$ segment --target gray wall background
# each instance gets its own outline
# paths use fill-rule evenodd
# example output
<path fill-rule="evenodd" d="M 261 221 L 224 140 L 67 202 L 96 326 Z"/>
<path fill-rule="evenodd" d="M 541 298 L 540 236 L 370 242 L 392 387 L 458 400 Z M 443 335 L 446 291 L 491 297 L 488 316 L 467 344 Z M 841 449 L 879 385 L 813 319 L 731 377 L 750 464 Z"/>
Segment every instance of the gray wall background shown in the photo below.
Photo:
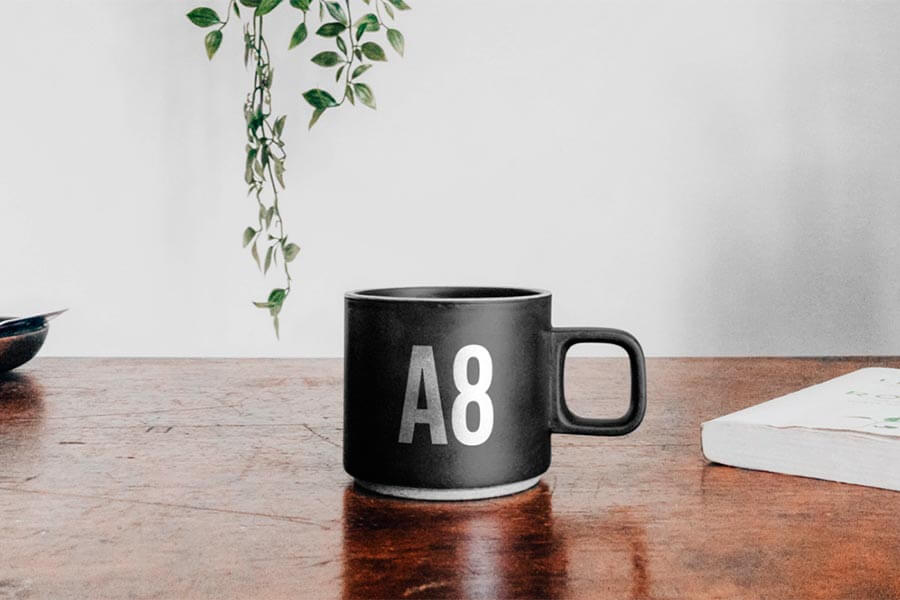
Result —
<path fill-rule="evenodd" d="M 247 84 L 239 31 L 231 28 L 212 64 L 203 55 L 202 33 L 183 17 L 195 3 L 151 0 L 16 2 L 4 6 L 10 24 L 0 42 L 2 72 L 0 170 L 0 312 L 15 314 L 61 306 L 73 309 L 54 324 L 46 355 L 337 356 L 342 352 L 342 292 L 368 286 L 433 283 L 529 285 L 552 289 L 556 325 L 613 325 L 634 331 L 650 355 L 723 355 L 898 354 L 900 343 L 900 4 L 891 2 L 752 2 L 421 1 L 400 18 L 408 53 L 369 72 L 379 107 L 331 113 L 307 133 L 308 109 L 299 94 L 313 84 L 330 85 L 331 73 L 309 63 L 315 39 L 290 52 L 285 49 L 296 19 L 286 2 L 267 29 L 276 49 L 276 111 L 287 112 L 288 171 L 284 213 L 294 239 L 304 248 L 295 265 L 296 291 L 282 317 L 282 342 L 276 342 L 266 315 L 250 306 L 278 281 L 264 282 L 240 244 L 240 233 L 256 214 L 244 191 L 241 105 Z M 205 3 L 224 13 L 224 0 Z"/>

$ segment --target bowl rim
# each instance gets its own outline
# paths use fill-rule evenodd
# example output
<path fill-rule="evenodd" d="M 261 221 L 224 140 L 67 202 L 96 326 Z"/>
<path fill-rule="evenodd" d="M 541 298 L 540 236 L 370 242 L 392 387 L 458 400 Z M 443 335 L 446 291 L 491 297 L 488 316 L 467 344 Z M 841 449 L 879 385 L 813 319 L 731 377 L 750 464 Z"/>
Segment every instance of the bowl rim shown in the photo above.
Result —
<path fill-rule="evenodd" d="M 41 326 L 11 334 L 12 335 L 6 335 L 0 330 L 0 341 L 10 340 L 22 337 L 22 338 L 45 332 L 49 329 L 49 322 L 44 322 Z M 0 317 L 1 321 L 5 317 Z"/>

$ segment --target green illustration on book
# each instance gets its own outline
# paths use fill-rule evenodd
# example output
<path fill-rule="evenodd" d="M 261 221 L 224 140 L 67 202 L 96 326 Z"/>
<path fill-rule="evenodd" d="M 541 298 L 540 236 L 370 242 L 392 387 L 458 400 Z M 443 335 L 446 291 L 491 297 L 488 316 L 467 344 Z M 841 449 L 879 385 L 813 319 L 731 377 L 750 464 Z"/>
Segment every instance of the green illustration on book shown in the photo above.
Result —
<path fill-rule="evenodd" d="M 254 224 L 243 231 L 243 245 L 250 248 L 251 256 L 263 274 L 281 262 L 285 280 L 284 286 L 272 289 L 265 301 L 252 302 L 257 307 L 267 310 L 272 317 L 275 333 L 279 337 L 279 313 L 291 292 L 292 280 L 289 265 L 299 254 L 300 247 L 288 239 L 279 203 L 279 186 L 283 191 L 286 154 L 282 137 L 287 115 L 276 116 L 272 109 L 271 93 L 274 70 L 271 63 L 269 45 L 263 33 L 264 20 L 283 0 L 229 0 L 224 21 L 213 8 L 199 7 L 187 13 L 188 20 L 200 28 L 213 28 L 204 38 L 206 53 L 211 61 L 222 43 L 223 31 L 233 16 L 243 23 L 244 65 L 253 64 L 253 82 L 243 107 L 247 138 L 244 180 L 248 186 L 248 195 L 254 196 L 257 204 Z M 306 91 L 301 95 L 313 109 L 308 127 L 312 127 L 324 114 L 348 103 L 355 105 L 357 100 L 363 105 L 375 110 L 376 102 L 373 89 L 361 79 L 377 62 L 387 61 L 385 50 L 375 39 L 383 33 L 387 42 L 401 57 L 404 53 L 405 41 L 403 34 L 393 26 L 396 11 L 409 10 L 410 6 L 403 0 L 363 0 L 365 14 L 353 21 L 352 0 L 289 0 L 288 4 L 300 13 L 282 13 L 298 22 L 287 45 L 290 51 L 308 38 L 308 15 L 315 2 L 320 23 L 314 34 L 325 40 L 332 40 L 337 50 L 320 51 L 309 59 L 318 67 L 335 69 L 334 79 L 339 92 L 334 95 L 327 90 L 315 88 Z M 253 10 L 244 22 L 239 4 Z"/>
<path fill-rule="evenodd" d="M 872 421 L 869 423 L 860 427 L 871 427 L 887 429 L 896 429 L 900 428 L 900 425 L 889 425 L 883 423 L 900 423 L 900 417 L 889 417 L 881 419 L 876 419 L 866 416 L 849 416 L 846 418 L 862 419 Z"/>

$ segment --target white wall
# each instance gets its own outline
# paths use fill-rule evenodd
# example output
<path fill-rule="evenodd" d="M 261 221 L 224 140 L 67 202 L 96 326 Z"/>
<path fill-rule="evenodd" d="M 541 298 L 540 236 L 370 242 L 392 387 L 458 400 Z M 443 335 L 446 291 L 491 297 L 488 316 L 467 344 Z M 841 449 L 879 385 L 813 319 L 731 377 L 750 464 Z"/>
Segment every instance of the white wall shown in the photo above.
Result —
<path fill-rule="evenodd" d="M 45 355 L 339 355 L 342 351 L 342 292 L 359 287 L 419 283 L 520 284 L 553 289 L 555 322 L 560 325 L 613 325 L 633 330 L 651 355 L 900 353 L 900 4 L 888 2 L 631 2 L 492 0 L 473 2 L 418 1 L 401 19 L 408 54 L 370 72 L 379 110 L 341 110 L 306 132 L 309 110 L 299 95 L 313 81 L 328 84 L 329 73 L 309 63 L 310 47 L 286 52 L 292 19 L 268 26 L 276 52 L 276 110 L 288 112 L 289 150 L 285 217 L 303 252 L 295 264 L 297 286 L 282 318 L 282 341 L 276 343 L 266 314 L 249 306 L 278 281 L 264 282 L 240 244 L 240 233 L 256 214 L 244 191 L 241 105 L 246 86 L 239 33 L 233 28 L 211 65 L 202 51 L 202 32 L 183 17 L 197 3 L 224 9 L 225 1 L 16 0 L 3 6 L 7 24 L 0 39 L 0 132 L 0 314 L 69 306 L 72 311 L 54 323 Z M 295 18 L 287 3 L 272 14 Z"/>

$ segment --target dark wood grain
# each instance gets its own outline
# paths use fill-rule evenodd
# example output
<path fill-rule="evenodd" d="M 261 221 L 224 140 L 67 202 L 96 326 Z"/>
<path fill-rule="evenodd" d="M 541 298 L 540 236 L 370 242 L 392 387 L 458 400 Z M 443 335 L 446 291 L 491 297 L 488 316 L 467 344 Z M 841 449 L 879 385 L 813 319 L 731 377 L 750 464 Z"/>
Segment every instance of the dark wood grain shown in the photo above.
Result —
<path fill-rule="evenodd" d="M 705 464 L 698 445 L 700 421 L 869 365 L 900 366 L 900 359 L 753 359 L 653 359 L 648 362 L 649 406 L 643 427 L 625 438 L 555 437 L 553 465 L 538 487 L 518 496 L 470 503 L 438 504 L 383 499 L 354 489 L 341 467 L 341 363 L 337 360 L 191 360 L 39 359 L 0 379 L 0 598 L 48 597 L 221 598 L 230 597 L 417 598 L 421 597 L 800 598 L 900 598 L 900 495 L 894 492 Z M 566 372 L 570 403 L 595 415 L 619 411 L 627 385 L 625 363 L 614 359 L 573 359 Z"/>

